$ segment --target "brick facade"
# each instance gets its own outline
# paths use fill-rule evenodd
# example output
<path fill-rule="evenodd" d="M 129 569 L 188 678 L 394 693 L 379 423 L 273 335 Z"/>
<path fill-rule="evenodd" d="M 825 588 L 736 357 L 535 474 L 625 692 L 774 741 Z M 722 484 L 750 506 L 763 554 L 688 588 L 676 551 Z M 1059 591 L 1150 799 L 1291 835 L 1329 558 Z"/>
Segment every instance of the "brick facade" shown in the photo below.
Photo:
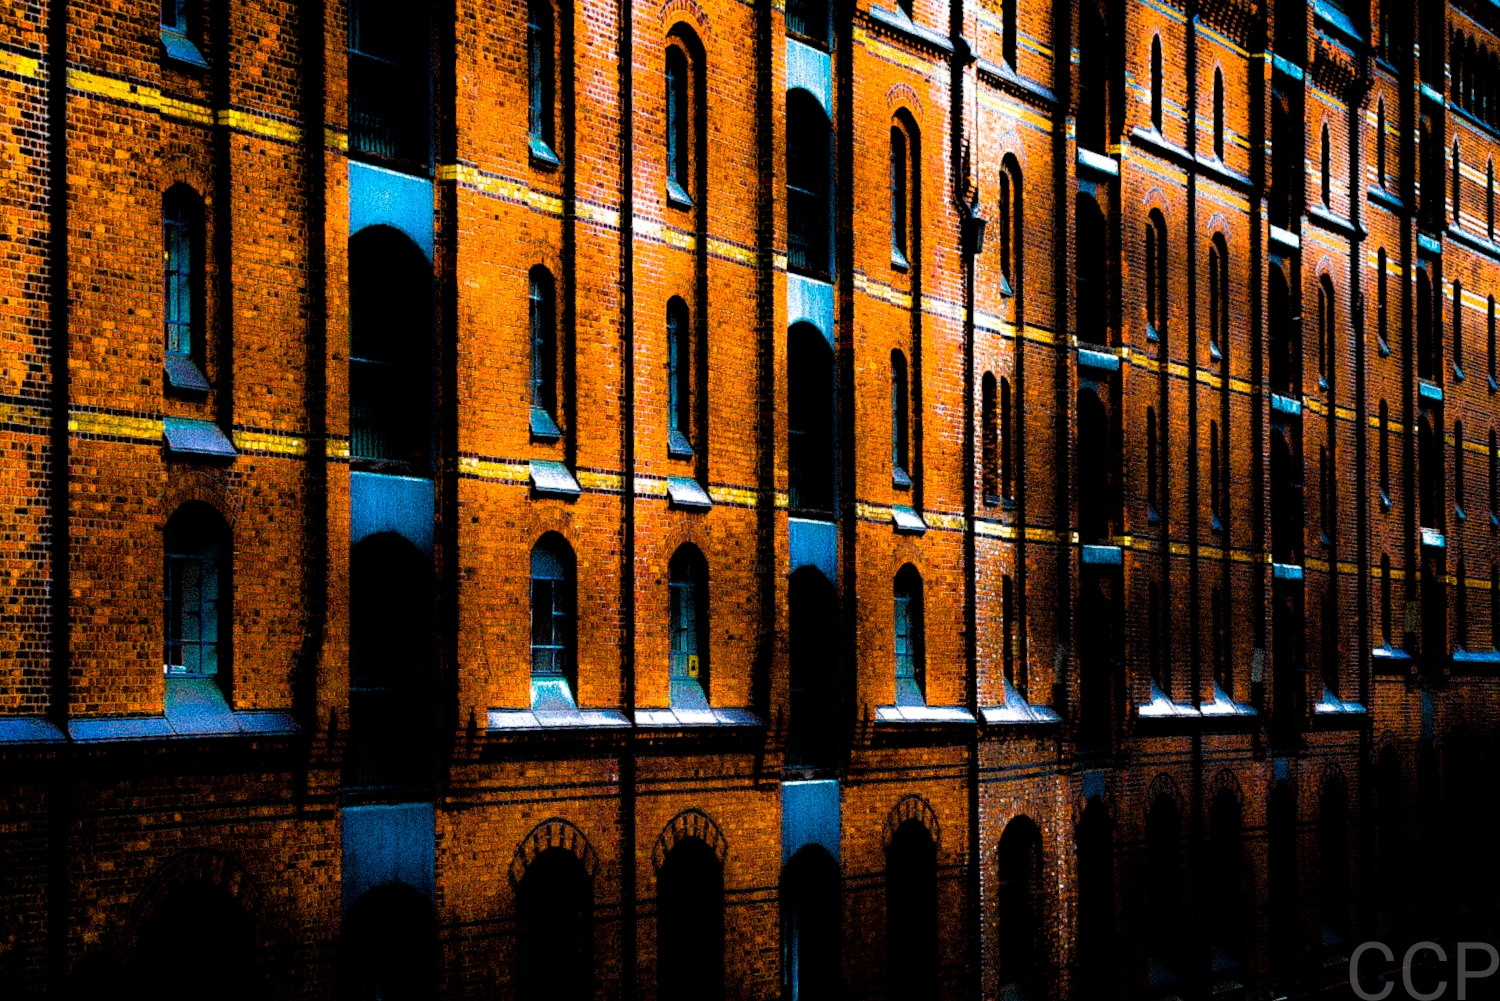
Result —
<path fill-rule="evenodd" d="M 827 32 L 807 1 L 445 5 L 187 0 L 166 27 L 153 4 L 37 2 L 9 5 L 0 46 L 5 175 L 0 187 L 0 476 L 6 632 L 0 639 L 0 980 L 11 997 L 73 997 L 125 984 L 184 997 L 201 971 L 246 997 L 412 996 L 666 998 L 685 993 L 670 942 L 722 931 L 722 965 L 693 958 L 694 992 L 745 999 L 923 991 L 945 997 L 1280 996 L 1338 980 L 1356 941 L 1472 938 L 1494 925 L 1483 776 L 1498 763 L 1500 533 L 1494 196 L 1500 16 L 1479 0 L 1419 5 L 1251 0 L 832 4 Z M 172 190 L 194 205 L 191 306 L 164 302 L 163 203 Z M 217 675 L 178 668 L 188 598 L 217 624 Z M 561 621 L 557 675 L 539 669 L 538 594 L 556 594 Z M 676 908 L 683 870 L 722 887 L 722 920 Z M 533 913 L 581 933 L 575 954 L 537 943 Z M 199 927 L 230 929 L 190 962 L 162 958 Z M 167 351 L 168 309 L 190 312 L 191 352 Z M 215 563 L 168 523 L 221 533 Z M 826 870 L 843 925 L 816 908 Z M 687 593 L 703 628 L 673 628 Z M 707 576 L 681 591 L 692 552 Z"/>

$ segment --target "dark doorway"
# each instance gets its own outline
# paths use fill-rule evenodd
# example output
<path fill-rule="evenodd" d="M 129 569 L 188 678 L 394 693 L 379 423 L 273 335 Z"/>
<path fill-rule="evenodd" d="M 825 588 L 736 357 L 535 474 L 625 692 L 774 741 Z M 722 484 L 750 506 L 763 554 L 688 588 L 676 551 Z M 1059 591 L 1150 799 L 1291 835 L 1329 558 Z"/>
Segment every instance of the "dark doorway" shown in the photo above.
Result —
<path fill-rule="evenodd" d="M 1242 832 L 1242 812 L 1239 800 L 1230 789 L 1222 789 L 1214 797 L 1210 810 L 1209 879 L 1203 895 L 1208 904 L 1211 975 L 1215 984 L 1235 975 L 1246 962 L 1244 899 L 1243 887 L 1244 871 Z"/>
<path fill-rule="evenodd" d="M 1111 545 L 1112 481 L 1112 466 L 1111 431 L 1108 412 L 1097 394 L 1089 389 L 1078 393 L 1076 465 L 1077 469 L 1078 526 L 1081 543 Z"/>
<path fill-rule="evenodd" d="M 353 546 L 350 559 L 350 705 L 351 745 L 346 782 L 349 786 L 395 794 L 417 794 L 431 786 L 432 776 L 432 586 L 430 560 L 405 539 L 393 533 L 378 533 Z"/>
<path fill-rule="evenodd" d="M 438 941 L 432 905 L 425 896 L 405 884 L 390 883 L 366 892 L 345 916 L 344 929 L 346 997 L 353 1001 L 426 1001 L 437 997 L 438 975 Z"/>
<path fill-rule="evenodd" d="M 783 916 L 783 998 L 787 1001 L 836 1001 L 841 995 L 841 949 L 842 913 L 839 869 L 832 857 L 822 847 L 811 845 L 799 850 L 784 870 L 781 885 Z"/>
<path fill-rule="evenodd" d="M 821 572 L 811 567 L 803 567 L 791 575 L 789 587 L 790 697 L 786 758 L 788 766 L 806 768 L 831 768 L 837 764 L 839 722 L 837 718 L 837 609 L 833 589 Z"/>
<path fill-rule="evenodd" d="M 888 995 L 890 999 L 931 997 L 937 989 L 938 929 L 936 849 L 928 830 L 917 820 L 907 820 L 899 826 L 887 851 L 886 888 Z"/>
<path fill-rule="evenodd" d="M 160 901 L 140 928 L 136 947 L 134 975 L 137 998 L 159 1001 L 199 1001 L 210 984 L 214 995 L 234 1001 L 251 1001 L 263 996 L 257 985 L 252 920 L 226 890 L 210 883 L 194 883 L 176 888 Z"/>
<path fill-rule="evenodd" d="M 1111 582 L 1095 578 L 1085 578 L 1080 585 L 1078 616 L 1078 655 L 1080 663 L 1080 708 L 1077 740 L 1081 750 L 1092 753 L 1107 753 L 1110 749 L 1115 713 L 1114 677 L 1116 672 L 1115 645 L 1116 628 L 1114 604 L 1111 598 Z"/>
<path fill-rule="evenodd" d="M 541 852 L 531 863 L 517 889 L 517 996 L 520 1001 L 587 1001 L 593 997 L 593 945 L 592 941 L 593 883 L 578 857 L 569 849 L 554 847 Z"/>
<path fill-rule="evenodd" d="M 834 382 L 833 353 L 822 333 L 808 324 L 798 324 L 791 329 L 788 340 L 788 445 L 790 508 L 794 512 L 830 518 L 834 510 Z"/>
<path fill-rule="evenodd" d="M 1010 821 L 1001 837 L 998 853 L 999 876 L 997 897 L 999 926 L 999 972 L 1002 985 L 1016 985 L 1022 994 L 1040 994 L 1042 895 L 1042 845 L 1040 831 L 1029 817 L 1021 816 Z"/>
<path fill-rule="evenodd" d="M 1269 924 L 1272 974 L 1285 975 L 1295 972 L 1301 961 L 1300 904 L 1298 897 L 1298 867 L 1296 802 L 1293 790 L 1287 781 L 1278 782 L 1271 794 L 1268 811 L 1269 901 Z"/>
<path fill-rule="evenodd" d="M 1116 981 L 1114 959 L 1115 883 L 1112 821 L 1102 801 L 1093 800 L 1086 808 L 1076 832 L 1078 875 L 1078 942 L 1075 998 L 1091 1001 L 1116 997 Z"/>
<path fill-rule="evenodd" d="M 1144 939 L 1146 947 L 1148 984 L 1153 989 L 1160 989 L 1177 982 L 1184 973 L 1183 878 L 1181 815 L 1174 798 L 1164 793 L 1156 797 L 1146 816 L 1146 925 Z"/>
<path fill-rule="evenodd" d="M 657 968 L 659 1001 L 717 1001 L 724 996 L 724 902 L 723 869 L 712 849 L 699 838 L 686 838 L 675 844 L 658 873 Z"/>
<path fill-rule="evenodd" d="M 1341 781 L 1330 779 L 1323 783 L 1320 801 L 1319 829 L 1321 898 L 1323 917 L 1323 945 L 1326 956 L 1347 956 L 1350 945 L 1349 852 L 1348 806 L 1346 789 Z"/>

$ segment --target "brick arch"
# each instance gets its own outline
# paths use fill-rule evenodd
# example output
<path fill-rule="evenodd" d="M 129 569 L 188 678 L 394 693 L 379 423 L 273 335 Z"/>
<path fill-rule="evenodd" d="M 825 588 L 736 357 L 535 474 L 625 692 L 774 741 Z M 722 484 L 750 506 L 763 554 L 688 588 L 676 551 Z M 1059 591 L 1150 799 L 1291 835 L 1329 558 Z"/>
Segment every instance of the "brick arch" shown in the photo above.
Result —
<path fill-rule="evenodd" d="M 197 848 L 185 850 L 158 866 L 138 896 L 131 912 L 131 932 L 150 920 L 157 908 L 177 890 L 192 885 L 210 885 L 223 890 L 257 925 L 260 915 L 262 894 L 256 882 L 246 869 L 230 856 L 212 849 Z"/>
<path fill-rule="evenodd" d="M 904 566 L 911 565 L 923 580 L 924 596 L 929 584 L 930 568 L 922 548 L 912 539 L 905 537 L 898 537 L 889 553 L 888 578 L 892 581 Z"/>
<path fill-rule="evenodd" d="M 904 83 L 897 83 L 888 90 L 886 97 L 888 109 L 893 116 L 902 110 L 906 110 L 921 130 L 923 119 L 923 107 L 919 96 L 913 88 Z"/>
<path fill-rule="evenodd" d="M 1216 234 L 1222 235 L 1227 245 L 1231 242 L 1232 234 L 1232 225 L 1222 212 L 1214 212 L 1203 226 L 1203 234 L 1210 239 Z"/>
<path fill-rule="evenodd" d="M 727 864 L 728 844 L 718 824 L 705 812 L 696 808 L 688 808 L 680 812 L 666 824 L 656 840 L 652 853 L 653 871 L 659 872 L 671 851 L 679 842 L 692 838 L 703 841 L 714 853 L 722 868 Z"/>
<path fill-rule="evenodd" d="M 1176 780 L 1166 773 L 1162 772 L 1157 774 L 1153 779 L 1148 789 L 1145 799 L 1145 810 L 1149 811 L 1160 796 L 1165 795 L 1173 801 L 1180 816 L 1186 816 L 1182 793 Z"/>
<path fill-rule="evenodd" d="M 1012 156 L 1023 175 L 1028 166 L 1026 148 L 1014 129 L 1009 129 L 990 142 L 998 152 L 1000 159 L 1000 169 L 1004 169 L 1004 162 L 1007 155 Z"/>
<path fill-rule="evenodd" d="M 174 151 L 164 155 L 161 159 L 156 182 L 158 194 L 163 196 L 174 187 L 180 184 L 192 189 L 202 201 L 206 217 L 211 206 L 212 178 L 202 168 L 201 162 L 184 151 Z"/>
<path fill-rule="evenodd" d="M 901 799 L 889 813 L 884 823 L 882 831 L 882 849 L 888 851 L 898 828 L 908 820 L 916 820 L 924 826 L 932 838 L 935 847 L 941 848 L 941 829 L 936 813 L 929 802 L 923 797 L 917 794 L 909 794 Z"/>
<path fill-rule="evenodd" d="M 1170 223 L 1171 217 L 1171 207 L 1161 187 L 1153 186 L 1141 197 L 1139 205 L 1148 211 L 1154 209 L 1160 212 L 1164 221 Z"/>
<path fill-rule="evenodd" d="M 578 857 L 590 879 L 594 879 L 598 866 L 598 857 L 584 833 L 570 821 L 555 816 L 539 822 L 518 844 L 509 868 L 509 878 L 513 888 L 518 888 L 531 863 L 544 851 L 558 847 L 566 849 Z"/>
<path fill-rule="evenodd" d="M 241 501 L 231 493 L 221 478 L 201 469 L 170 472 L 163 500 L 163 525 L 184 505 L 193 502 L 201 502 L 216 510 L 232 534 L 243 506 Z"/>
<path fill-rule="evenodd" d="M 1320 791 L 1320 799 L 1325 790 L 1331 785 L 1336 785 L 1347 793 L 1349 789 L 1349 784 L 1341 766 L 1336 762 L 1327 762 L 1323 768 L 1319 780 L 1318 787 Z"/>
<path fill-rule="evenodd" d="M 1317 279 L 1328 278 L 1333 285 L 1337 288 L 1339 273 L 1331 256 L 1323 255 L 1318 261 L 1313 270 L 1313 276 Z"/>
<path fill-rule="evenodd" d="M 701 46 L 707 51 L 714 39 L 711 22 L 707 13 L 693 0 L 668 0 L 662 5 L 659 15 L 663 37 L 667 36 L 680 24 L 686 24 L 697 38 Z"/>
<path fill-rule="evenodd" d="M 1227 791 L 1236 801 L 1240 805 L 1242 812 L 1244 805 L 1244 795 L 1242 787 L 1235 773 L 1228 768 L 1222 768 L 1214 775 L 1209 784 L 1206 800 L 1210 807 L 1220 794 Z"/>

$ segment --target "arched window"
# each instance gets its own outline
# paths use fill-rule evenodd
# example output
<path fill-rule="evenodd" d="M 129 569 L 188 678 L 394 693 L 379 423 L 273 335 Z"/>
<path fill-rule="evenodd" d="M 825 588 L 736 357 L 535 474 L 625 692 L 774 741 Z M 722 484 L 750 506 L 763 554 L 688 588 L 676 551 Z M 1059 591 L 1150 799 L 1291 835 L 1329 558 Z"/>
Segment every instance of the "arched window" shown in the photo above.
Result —
<path fill-rule="evenodd" d="M 910 564 L 905 564 L 897 574 L 894 583 L 894 645 L 896 705 L 925 706 L 925 655 L 923 583 L 919 572 Z"/>
<path fill-rule="evenodd" d="M 699 185 L 697 165 L 701 163 L 705 150 L 700 118 L 704 100 L 705 84 L 701 78 L 702 50 L 696 37 L 680 24 L 669 39 L 665 57 L 665 121 L 666 183 L 668 203 L 681 208 L 691 207 Z"/>
<path fill-rule="evenodd" d="M 1301 565 L 1303 548 L 1303 518 L 1301 457 L 1295 452 L 1284 430 L 1277 429 L 1272 432 L 1270 469 L 1271 483 L 1272 559 L 1277 563 Z"/>
<path fill-rule="evenodd" d="M 1214 155 L 1218 160 L 1223 161 L 1225 149 L 1225 127 L 1224 86 L 1222 70 L 1216 67 L 1214 80 L 1213 111 L 1213 141 Z"/>
<path fill-rule="evenodd" d="M 1492 157 L 1487 164 L 1486 199 L 1486 231 L 1487 239 L 1494 241 L 1495 197 L 1494 162 Z"/>
<path fill-rule="evenodd" d="M 815 98 L 805 90 L 793 89 L 787 96 L 787 174 L 788 264 L 792 269 L 827 281 L 832 273 L 832 147 L 832 135 L 828 118 Z"/>
<path fill-rule="evenodd" d="M 1016 618 L 1013 581 L 1011 575 L 1003 574 L 1001 578 L 1001 597 L 1002 663 L 1005 678 L 1010 683 L 1024 688 L 1024 678 L 1018 681 L 1015 670 L 1019 652 L 1015 628 Z"/>
<path fill-rule="evenodd" d="M 674 296 L 667 305 L 668 378 L 668 446 L 670 455 L 687 457 L 694 454 L 695 429 L 694 424 L 695 378 L 698 353 L 695 348 L 692 324 L 687 306 L 681 298 Z"/>
<path fill-rule="evenodd" d="M 1463 324 L 1462 285 L 1460 281 L 1454 281 L 1453 286 L 1452 315 L 1452 348 L 1454 372 L 1456 378 L 1463 379 Z"/>
<path fill-rule="evenodd" d="M 1181 820 L 1178 808 L 1171 796 L 1164 793 L 1157 795 L 1146 817 L 1146 841 L 1147 871 L 1151 874 L 1147 884 L 1147 945 L 1151 959 L 1164 969 L 1158 977 L 1174 978 L 1186 972 L 1181 961 L 1185 958 L 1183 946 L 1184 937 L 1181 917 L 1183 904 L 1182 893 L 1183 867 L 1181 843 Z"/>
<path fill-rule="evenodd" d="M 1211 523 L 1214 531 L 1223 531 L 1222 508 L 1222 493 L 1223 489 L 1221 463 L 1221 441 L 1217 421 L 1210 420 L 1209 461 L 1210 470 L 1209 485 Z"/>
<path fill-rule="evenodd" d="M 425 171 L 431 162 L 431 141 L 429 129 L 431 96 L 430 31 L 425 4 L 393 4 L 385 0 L 350 0 L 349 11 L 348 91 L 349 101 L 349 150 L 404 170 Z"/>
<path fill-rule="evenodd" d="M 540 438 L 555 439 L 561 436 L 560 354 L 558 337 L 555 286 L 551 273 L 542 266 L 531 268 L 529 279 L 529 312 L 531 351 L 531 433 Z"/>
<path fill-rule="evenodd" d="M 1097 201 L 1090 195 L 1080 193 L 1075 200 L 1076 218 L 1075 277 L 1077 332 L 1080 341 L 1106 345 L 1109 341 L 1108 323 L 1110 296 L 1108 285 L 1108 266 L 1103 248 L 1107 247 L 1107 231 L 1103 214 Z"/>
<path fill-rule="evenodd" d="M 1334 373 L 1335 355 L 1335 323 L 1334 294 L 1332 284 L 1329 278 L 1325 276 L 1318 282 L 1318 315 L 1319 331 L 1318 356 L 1319 388 L 1326 390 Z"/>
<path fill-rule="evenodd" d="M 532 548 L 530 579 L 531 627 L 531 670 L 535 701 L 545 702 L 552 697 L 572 702 L 576 663 L 576 562 L 571 546 L 556 533 L 548 533 Z"/>
<path fill-rule="evenodd" d="M 1497 323 L 1496 300 L 1494 295 L 1489 295 L 1487 303 L 1487 349 L 1488 375 L 1491 392 L 1497 388 Z"/>
<path fill-rule="evenodd" d="M 798 850 L 783 871 L 779 896 L 782 906 L 782 998 L 786 1001 L 825 1001 L 839 998 L 842 979 L 840 948 L 843 925 L 839 866 L 822 846 L 808 845 Z"/>
<path fill-rule="evenodd" d="M 1349 941 L 1351 931 L 1349 881 L 1349 833 L 1347 795 L 1342 782 L 1331 778 L 1324 781 L 1321 792 L 1319 826 L 1320 872 L 1324 946 L 1331 950 L 1338 949 Z"/>
<path fill-rule="evenodd" d="M 678 841 L 667 855 L 657 877 L 657 997 L 662 1001 L 718 1001 L 724 997 L 724 870 L 713 850 L 701 838 L 689 837 Z"/>
<path fill-rule="evenodd" d="M 788 591 L 789 699 L 786 759 L 788 766 L 813 769 L 830 767 L 836 763 L 838 744 L 837 696 L 838 648 L 835 633 L 828 625 L 836 621 L 837 609 L 832 587 L 822 573 L 810 566 L 803 566 L 791 574 Z"/>
<path fill-rule="evenodd" d="M 1280 267 L 1272 267 L 1270 277 L 1269 311 L 1270 317 L 1269 376 L 1272 392 L 1291 397 L 1300 396 L 1301 357 L 1299 324 L 1292 316 L 1286 276 Z"/>
<path fill-rule="evenodd" d="M 1392 648 L 1392 602 L 1393 594 L 1391 572 L 1391 562 L 1388 553 L 1382 553 L 1380 566 L 1381 576 L 1380 594 L 1381 608 L 1381 632 L 1383 646 L 1388 649 Z"/>
<path fill-rule="evenodd" d="M 431 902 L 418 891 L 402 883 L 390 882 L 364 893 L 344 917 L 344 941 L 345 975 L 349 997 L 357 1001 L 389 1001 L 430 997 L 437 992 L 439 973 L 439 948 L 437 926 Z M 219 968 L 213 975 L 222 979 L 227 971 Z"/>
<path fill-rule="evenodd" d="M 680 546 L 669 563 L 669 614 L 670 654 L 669 673 L 672 705 L 693 708 L 706 708 L 709 682 L 709 601 L 707 564 L 700 550 L 690 543 Z"/>
<path fill-rule="evenodd" d="M 430 475 L 432 380 L 431 267 L 422 251 L 405 235 L 388 226 L 374 226 L 354 234 L 349 245 L 351 454 L 356 458 L 393 464 L 395 470 L 418 476 Z"/>
<path fill-rule="evenodd" d="M 407 539 L 386 531 L 365 538 L 351 548 L 349 578 L 350 762 L 347 783 L 355 787 L 418 792 L 431 784 L 431 737 L 428 708 L 432 699 L 432 562 Z"/>
<path fill-rule="evenodd" d="M 1215 586 L 1211 593 L 1211 615 L 1213 668 L 1215 683 L 1219 691 L 1227 697 L 1232 697 L 1234 692 L 1232 667 L 1229 642 L 1229 617 L 1225 602 L 1223 588 Z"/>
<path fill-rule="evenodd" d="M 1215 233 L 1210 243 L 1209 262 L 1209 291 L 1210 295 L 1209 336 L 1211 358 L 1221 359 L 1229 343 L 1229 320 L 1230 312 L 1227 244 L 1222 234 Z"/>
<path fill-rule="evenodd" d="M 1230 789 L 1222 789 L 1213 797 L 1209 818 L 1209 857 L 1211 893 L 1207 895 L 1209 906 L 1210 966 L 1218 977 L 1229 975 L 1243 966 L 1245 960 L 1244 859 L 1242 832 L 1242 811 L 1239 801 Z"/>
<path fill-rule="evenodd" d="M 1152 126 L 1159 134 L 1162 130 L 1163 118 L 1163 77 L 1162 50 L 1159 36 L 1155 36 L 1152 41 L 1151 58 L 1151 118 Z"/>
<path fill-rule="evenodd" d="M 1168 319 L 1168 271 L 1166 229 L 1164 219 L 1159 210 L 1152 209 L 1145 232 L 1146 288 L 1148 338 L 1159 338 L 1164 336 Z M 1099 255 L 1097 246 L 1092 253 Z"/>
<path fill-rule="evenodd" d="M 1013 155 L 1006 154 L 999 176 L 999 217 L 997 221 L 1000 243 L 1000 263 L 1002 274 L 1001 293 L 1006 296 L 1019 293 L 1021 285 L 1021 267 L 1024 248 L 1025 232 L 1023 217 L 1023 193 L 1022 174 Z"/>
<path fill-rule="evenodd" d="M 1418 417 L 1419 524 L 1425 528 L 1441 529 L 1443 525 L 1444 488 L 1443 446 L 1439 430 L 1435 426 L 1435 418 L 1433 414 L 1424 410 Z"/>
<path fill-rule="evenodd" d="M 1154 407 L 1148 407 L 1146 411 L 1146 496 L 1148 520 L 1154 522 L 1159 520 L 1158 473 L 1158 427 Z"/>
<path fill-rule="evenodd" d="M 196 192 L 185 185 L 176 185 L 167 191 L 163 199 L 163 311 L 165 334 L 165 373 L 170 386 L 180 389 L 207 391 L 210 387 L 202 372 L 204 361 L 203 325 L 204 315 L 203 274 L 203 220 L 202 203 Z"/>
<path fill-rule="evenodd" d="M 165 567 L 164 607 L 165 673 L 168 677 L 209 678 L 229 674 L 231 625 L 231 550 L 226 526 L 216 512 L 206 504 L 194 502 L 183 506 L 168 520 L 164 537 Z"/>
<path fill-rule="evenodd" d="M 1107 410 L 1094 390 L 1084 389 L 1078 393 L 1077 468 L 1078 525 L 1081 542 L 1111 545 L 1111 504 L 1112 492 L 1111 429 Z"/>
<path fill-rule="evenodd" d="M 1019 815 L 1006 825 L 999 844 L 998 856 L 999 980 L 1004 985 L 1017 985 L 1016 997 L 1034 986 L 1042 970 L 1042 841 L 1039 829 L 1029 817 Z"/>
<path fill-rule="evenodd" d="M 204 880 L 174 887 L 167 895 L 155 901 L 137 934 L 131 970 L 134 991 L 127 991 L 128 996 L 157 998 L 166 1001 L 189 1001 L 203 996 L 203 984 L 215 983 L 214 995 L 230 1001 L 252 1001 L 255 997 L 249 972 L 257 968 L 255 929 L 251 917 L 227 889 Z M 183 949 L 184 935 L 192 933 L 193 947 Z"/>
<path fill-rule="evenodd" d="M 587 1001 L 594 993 L 592 929 L 593 907 L 593 884 L 579 857 L 566 847 L 550 847 L 536 855 L 516 889 L 517 965 L 517 997 L 522 1001 Z"/>
<path fill-rule="evenodd" d="M 1464 428 L 1462 422 L 1455 422 L 1454 429 L 1453 481 L 1455 496 L 1455 513 L 1458 519 L 1466 520 L 1465 466 Z"/>
<path fill-rule="evenodd" d="M 997 384 L 993 373 L 986 372 L 982 378 L 981 401 L 981 482 L 983 503 L 989 506 L 998 505 L 1000 501 L 999 468 L 999 442 Z"/>
<path fill-rule="evenodd" d="M 559 161 L 554 153 L 555 90 L 556 82 L 553 8 L 550 0 L 528 0 L 529 139 L 532 155 L 544 163 L 555 164 Z"/>
<path fill-rule="evenodd" d="M 897 486 L 911 486 L 909 438 L 910 418 L 908 371 L 905 357 L 900 350 L 893 350 L 890 357 L 891 373 L 891 427 L 893 479 Z"/>
<path fill-rule="evenodd" d="M 1077 127 L 1078 145 L 1101 154 L 1107 150 L 1109 127 L 1109 84 L 1113 70 L 1105 12 L 1097 0 L 1085 0 L 1079 7 L 1079 85 Z"/>
<path fill-rule="evenodd" d="M 834 376 L 832 351 L 821 333 L 807 324 L 797 324 L 789 333 L 788 384 L 788 437 L 790 506 L 792 510 L 832 515 L 834 507 Z"/>
<path fill-rule="evenodd" d="M 1331 205 L 1331 146 L 1328 126 L 1325 121 L 1321 128 L 1320 189 L 1322 203 L 1326 207 Z"/>
<path fill-rule="evenodd" d="M 1377 177 L 1377 184 L 1381 189 L 1385 188 L 1387 175 L 1386 162 L 1387 156 L 1386 113 L 1383 98 L 1378 101 L 1377 114 L 1377 121 L 1375 133 L 1375 157 Z"/>
<path fill-rule="evenodd" d="M 899 825 L 886 852 L 886 889 L 888 998 L 916 998 L 930 996 L 937 988 L 938 946 L 938 916 L 936 847 L 926 827 L 919 820 L 909 819 Z"/>
<path fill-rule="evenodd" d="M 1452 217 L 1455 225 L 1461 225 L 1461 171 L 1460 148 L 1456 139 L 1452 147 L 1451 167 L 1452 171 Z"/>
<path fill-rule="evenodd" d="M 1014 471 L 1013 458 L 1018 457 L 1013 430 L 1013 403 L 1010 381 L 1002 376 L 1000 383 L 1000 488 L 1002 497 L 1008 499 L 1013 497 Z"/>
<path fill-rule="evenodd" d="M 1078 871 L 1077 888 L 1078 925 L 1077 968 L 1079 979 L 1079 998 L 1105 998 L 1113 996 L 1116 978 L 1114 951 L 1114 930 L 1116 909 L 1113 830 L 1107 807 L 1100 798 L 1088 802 L 1075 833 Z"/>
<path fill-rule="evenodd" d="M 1295 797 L 1289 782 L 1277 782 L 1271 794 L 1268 812 L 1268 840 L 1271 968 L 1278 973 L 1287 973 L 1296 967 L 1301 943 L 1297 869 L 1298 863 Z"/>
<path fill-rule="evenodd" d="M 813 42 L 826 49 L 830 44 L 830 5 L 829 0 L 787 0 L 785 11 L 785 20 L 786 30 L 792 34 Z"/>
<path fill-rule="evenodd" d="M 913 213 L 911 210 L 916 177 L 912 144 L 908 140 L 906 123 L 898 122 L 890 130 L 891 265 L 903 270 L 910 266 L 908 258 L 913 249 L 909 239 Z"/>
<path fill-rule="evenodd" d="M 1078 621 L 1090 624 L 1079 638 L 1080 700 L 1077 742 L 1086 753 L 1102 753 L 1110 750 L 1116 719 L 1115 680 L 1119 664 L 1118 636 L 1119 632 L 1110 581 L 1086 577 L 1080 584 Z"/>
<path fill-rule="evenodd" d="M 1020 0 L 1003 0 L 1002 15 L 1002 56 L 1006 64 L 1013 70 L 1017 70 L 1018 42 L 1017 9 Z"/>
<path fill-rule="evenodd" d="M 1387 510 L 1391 505 L 1390 454 L 1389 409 L 1386 401 L 1382 399 L 1379 404 L 1378 427 L 1378 456 L 1380 497 L 1382 509 Z"/>
<path fill-rule="evenodd" d="M 1162 605 L 1159 584 L 1150 582 L 1147 589 L 1147 626 L 1148 630 L 1146 648 L 1148 669 L 1153 689 L 1153 696 L 1170 691 L 1170 680 L 1167 676 L 1161 650 L 1160 626 Z"/>
<path fill-rule="evenodd" d="M 1378 348 L 1382 355 L 1389 354 L 1388 321 L 1388 286 L 1387 257 L 1385 248 L 1381 247 L 1377 253 L 1377 324 Z"/>

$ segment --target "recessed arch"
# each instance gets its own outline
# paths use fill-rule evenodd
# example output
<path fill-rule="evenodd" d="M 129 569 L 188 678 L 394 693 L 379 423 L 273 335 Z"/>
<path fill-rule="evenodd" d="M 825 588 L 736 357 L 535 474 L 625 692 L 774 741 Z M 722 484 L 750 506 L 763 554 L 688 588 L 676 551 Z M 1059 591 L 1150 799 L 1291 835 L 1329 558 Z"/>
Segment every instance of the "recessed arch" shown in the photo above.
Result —
<path fill-rule="evenodd" d="M 709 814 L 697 808 L 686 808 L 667 822 L 658 836 L 652 850 L 653 869 L 659 872 L 674 847 L 684 839 L 695 838 L 701 841 L 711 850 L 721 866 L 727 864 L 729 847 L 720 827 Z"/>
<path fill-rule="evenodd" d="M 909 794 L 900 799 L 887 816 L 882 828 L 882 850 L 889 850 L 896 832 L 902 824 L 909 820 L 914 820 L 921 824 L 929 833 L 935 846 L 941 846 L 941 828 L 935 811 L 929 802 L 919 794 Z"/>
<path fill-rule="evenodd" d="M 559 817 L 552 817 L 539 822 L 517 845 L 509 869 L 509 877 L 512 887 L 519 886 L 528 869 L 541 853 L 553 848 L 561 848 L 575 855 L 589 878 L 593 880 L 598 868 L 598 856 L 583 831 L 570 821 Z"/>

